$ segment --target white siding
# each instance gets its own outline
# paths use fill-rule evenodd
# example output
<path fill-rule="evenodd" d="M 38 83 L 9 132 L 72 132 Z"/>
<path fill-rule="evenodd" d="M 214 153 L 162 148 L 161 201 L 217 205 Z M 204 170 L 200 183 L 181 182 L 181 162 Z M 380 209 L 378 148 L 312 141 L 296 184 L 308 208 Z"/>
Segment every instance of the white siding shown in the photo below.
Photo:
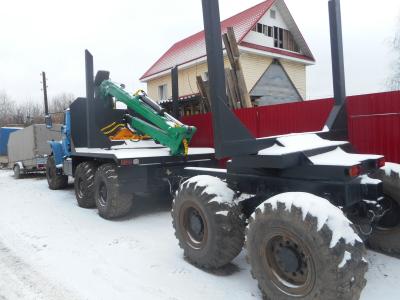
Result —
<path fill-rule="evenodd" d="M 272 6 L 270 10 L 260 19 L 259 23 L 270 26 L 274 26 L 279 27 L 284 29 L 289 30 L 289 29 L 283 18 L 278 9 L 275 4 L 274 6 Z M 270 16 L 270 11 L 273 10 L 276 12 L 276 18 L 274 19 L 273 20 Z"/>

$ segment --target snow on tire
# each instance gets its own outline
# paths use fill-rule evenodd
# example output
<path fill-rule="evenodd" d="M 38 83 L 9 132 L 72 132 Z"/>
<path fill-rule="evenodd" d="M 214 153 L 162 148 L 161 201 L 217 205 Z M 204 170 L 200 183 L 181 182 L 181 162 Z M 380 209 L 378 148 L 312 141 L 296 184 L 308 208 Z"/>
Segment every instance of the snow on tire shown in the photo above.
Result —
<path fill-rule="evenodd" d="M 215 177 L 203 175 L 191 178 L 182 184 L 177 192 L 174 200 L 172 210 L 173 226 L 180 246 L 184 251 L 184 256 L 192 263 L 200 267 L 205 268 L 213 269 L 221 267 L 229 263 L 241 252 L 244 242 L 244 231 L 245 225 L 244 221 L 241 217 L 241 212 L 238 206 L 233 202 L 234 192 L 228 188 L 226 183 Z"/>
<path fill-rule="evenodd" d="M 272 300 L 295 299 L 354 300 L 359 299 L 360 294 L 366 283 L 364 276 L 368 268 L 367 263 L 363 257 L 365 250 L 363 243 L 352 224 L 344 215 L 341 210 L 331 204 L 325 199 L 306 193 L 284 193 L 271 198 L 259 206 L 249 220 L 246 236 L 247 259 L 251 266 L 251 273 L 258 282 L 259 286 L 266 298 Z"/>

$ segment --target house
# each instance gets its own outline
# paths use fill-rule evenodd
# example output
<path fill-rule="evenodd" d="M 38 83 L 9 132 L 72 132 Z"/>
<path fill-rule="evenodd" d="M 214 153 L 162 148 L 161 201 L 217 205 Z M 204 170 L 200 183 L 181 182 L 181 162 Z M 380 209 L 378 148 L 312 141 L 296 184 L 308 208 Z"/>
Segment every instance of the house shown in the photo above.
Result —
<path fill-rule="evenodd" d="M 315 59 L 284 1 L 285 0 L 267 0 L 221 22 L 222 33 L 226 32 L 228 27 L 233 26 L 241 55 L 241 62 L 247 88 L 253 101 L 259 105 L 301 101 L 306 98 L 306 67 L 315 63 Z M 204 30 L 176 43 L 150 67 L 140 79 L 143 82 L 147 83 L 147 90 L 150 97 L 158 101 L 170 99 L 172 94 L 170 69 L 178 65 L 179 73 L 179 91 L 180 99 L 188 99 L 196 97 L 198 90 L 196 82 L 196 76 L 201 75 L 204 80 L 208 79 Z M 225 52 L 225 66 L 229 67 L 229 61 Z"/>

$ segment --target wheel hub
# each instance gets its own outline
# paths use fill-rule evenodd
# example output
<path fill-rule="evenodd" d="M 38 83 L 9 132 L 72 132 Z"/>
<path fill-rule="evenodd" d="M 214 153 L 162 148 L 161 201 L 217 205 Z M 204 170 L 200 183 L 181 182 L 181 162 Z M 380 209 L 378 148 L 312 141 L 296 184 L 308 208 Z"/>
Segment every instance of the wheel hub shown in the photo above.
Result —
<path fill-rule="evenodd" d="M 301 240 L 285 230 L 279 229 L 266 241 L 265 248 L 265 255 L 264 262 L 266 265 L 266 270 L 269 274 L 269 276 L 276 287 L 288 294 L 296 296 L 304 296 L 308 294 L 312 288 L 314 280 L 315 272 L 308 248 L 303 244 Z"/>
<path fill-rule="evenodd" d="M 202 219 L 198 212 L 196 210 L 192 209 L 189 216 L 189 230 L 191 234 L 195 239 L 200 241 L 203 239 L 204 235 L 204 224 Z"/>
<path fill-rule="evenodd" d="M 83 180 L 84 179 L 80 178 L 78 180 L 78 191 L 79 197 L 81 197 L 82 198 L 84 194 L 84 185 Z"/>
<path fill-rule="evenodd" d="M 187 244 L 194 249 L 198 250 L 205 246 L 208 237 L 208 229 L 206 221 L 201 209 L 199 208 L 197 204 L 189 201 L 181 208 L 180 219 L 180 226 Z"/>
<path fill-rule="evenodd" d="M 288 247 L 281 247 L 279 251 L 275 253 L 277 258 L 277 261 L 279 266 L 284 272 L 289 273 L 297 272 L 299 268 L 300 264 L 299 258 L 297 254 L 292 248 Z"/>
<path fill-rule="evenodd" d="M 382 204 L 385 209 L 385 212 L 383 216 L 379 221 L 378 223 L 378 227 L 383 230 L 387 230 L 395 228 L 400 225 L 400 205 L 390 197 L 386 197 L 383 202 Z"/>
<path fill-rule="evenodd" d="M 99 189 L 99 193 L 100 201 L 101 205 L 106 205 L 107 201 L 107 188 L 104 182 L 102 182 Z"/>
<path fill-rule="evenodd" d="M 304 284 L 307 278 L 308 269 L 307 268 L 307 263 L 305 259 L 305 255 L 303 252 L 295 242 L 288 239 L 286 241 L 284 238 L 280 238 L 273 241 L 272 246 L 272 263 L 278 268 L 275 270 L 279 276 L 279 274 L 283 275 L 284 279 L 289 282 L 295 284 Z"/>

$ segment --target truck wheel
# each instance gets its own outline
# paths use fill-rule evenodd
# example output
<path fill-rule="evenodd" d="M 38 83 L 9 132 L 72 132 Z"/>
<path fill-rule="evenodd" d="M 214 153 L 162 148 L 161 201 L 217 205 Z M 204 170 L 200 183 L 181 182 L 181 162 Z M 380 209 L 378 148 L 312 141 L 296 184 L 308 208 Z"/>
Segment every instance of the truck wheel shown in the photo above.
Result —
<path fill-rule="evenodd" d="M 226 183 L 215 177 L 209 176 L 196 176 L 183 183 L 179 189 L 174 200 L 172 210 L 173 226 L 175 230 L 175 234 L 179 242 L 179 246 L 184 250 L 184 256 L 191 262 L 200 267 L 213 269 L 221 267 L 229 263 L 240 253 L 244 243 L 244 230 L 245 226 L 239 207 L 233 202 L 234 192 L 227 187 Z"/>
<path fill-rule="evenodd" d="M 96 203 L 94 197 L 94 189 L 95 175 L 97 167 L 96 163 L 91 161 L 80 163 L 76 169 L 75 173 L 75 177 L 74 186 L 76 198 L 79 206 L 83 208 L 91 208 L 96 207 Z"/>
<path fill-rule="evenodd" d="M 100 216 L 106 219 L 112 219 L 120 217 L 127 215 L 130 211 L 132 206 L 132 195 L 125 194 L 121 194 L 119 190 L 119 182 L 117 173 L 116 168 L 114 164 L 104 164 L 97 169 L 95 177 L 94 192 L 95 200 Z"/>
<path fill-rule="evenodd" d="M 53 156 L 49 156 L 47 160 L 46 167 L 46 176 L 49 188 L 53 190 L 57 190 L 66 188 L 68 184 L 68 176 L 64 175 L 61 175 L 57 174 L 57 170 L 54 158 Z"/>
<path fill-rule="evenodd" d="M 373 176 L 383 182 L 383 189 L 386 197 L 383 203 L 385 207 L 388 210 L 385 215 L 374 228 L 370 236 L 367 241 L 367 244 L 371 249 L 376 250 L 392 255 L 400 255 L 400 177 L 398 172 L 393 170 L 386 174 L 384 170 L 379 170 L 379 172 Z"/>
<path fill-rule="evenodd" d="M 363 257 L 365 250 L 362 242 L 351 224 L 339 209 L 333 206 L 325 199 L 310 195 L 315 201 L 303 198 L 303 209 L 297 203 L 287 199 L 287 195 L 292 194 L 292 197 L 302 198 L 306 193 L 286 193 L 274 197 L 260 205 L 250 219 L 247 231 L 246 246 L 248 254 L 247 259 L 251 266 L 252 277 L 257 280 L 266 299 L 275 300 L 302 299 L 306 300 L 317 299 L 332 300 L 336 299 L 347 300 L 359 300 L 360 294 L 366 283 L 364 276 L 367 270 L 367 263 Z M 314 205 L 314 211 L 309 208 Z"/>
<path fill-rule="evenodd" d="M 17 179 L 21 179 L 23 176 L 23 174 L 19 165 L 17 164 L 16 164 L 13 169 L 14 174 L 14 178 Z"/>

